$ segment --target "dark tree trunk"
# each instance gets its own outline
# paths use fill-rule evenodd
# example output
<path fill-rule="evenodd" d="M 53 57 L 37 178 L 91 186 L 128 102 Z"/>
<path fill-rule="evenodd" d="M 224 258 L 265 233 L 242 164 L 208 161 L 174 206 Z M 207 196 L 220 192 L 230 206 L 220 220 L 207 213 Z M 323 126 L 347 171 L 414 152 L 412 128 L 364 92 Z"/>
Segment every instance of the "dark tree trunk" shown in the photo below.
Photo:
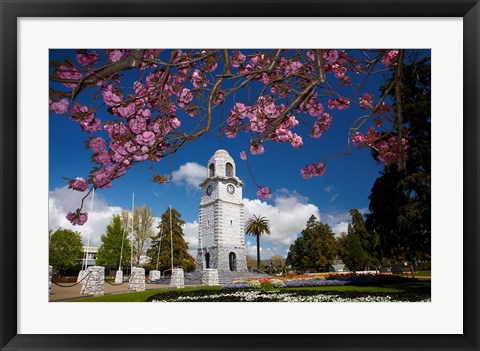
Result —
<path fill-rule="evenodd" d="M 257 237 L 257 269 L 260 270 L 260 235 L 255 236 Z"/>

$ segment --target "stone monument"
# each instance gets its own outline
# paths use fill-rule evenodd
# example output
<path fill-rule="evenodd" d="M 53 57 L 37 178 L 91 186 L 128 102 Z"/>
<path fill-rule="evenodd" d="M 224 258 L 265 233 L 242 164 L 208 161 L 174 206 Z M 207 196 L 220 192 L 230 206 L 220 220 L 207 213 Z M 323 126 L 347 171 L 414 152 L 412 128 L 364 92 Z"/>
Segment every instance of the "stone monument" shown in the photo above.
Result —
<path fill-rule="evenodd" d="M 201 200 L 199 210 L 199 241 L 197 256 L 197 272 L 203 273 L 203 269 L 217 269 L 219 274 L 226 273 L 230 275 L 234 272 L 247 272 L 246 253 L 244 235 L 244 206 L 242 202 L 242 192 L 243 182 L 236 176 L 234 159 L 224 150 L 217 150 L 208 162 L 208 173 L 206 179 L 200 184 L 201 192 Z"/>
<path fill-rule="evenodd" d="M 104 295 L 104 288 L 105 268 L 101 266 L 89 266 L 86 271 L 86 275 L 89 275 L 82 282 L 82 286 L 80 294 L 90 294 L 94 296 L 99 296 Z"/>
<path fill-rule="evenodd" d="M 133 267 L 130 276 L 128 286 L 128 290 L 131 291 L 145 291 L 145 269 L 140 267 Z"/>

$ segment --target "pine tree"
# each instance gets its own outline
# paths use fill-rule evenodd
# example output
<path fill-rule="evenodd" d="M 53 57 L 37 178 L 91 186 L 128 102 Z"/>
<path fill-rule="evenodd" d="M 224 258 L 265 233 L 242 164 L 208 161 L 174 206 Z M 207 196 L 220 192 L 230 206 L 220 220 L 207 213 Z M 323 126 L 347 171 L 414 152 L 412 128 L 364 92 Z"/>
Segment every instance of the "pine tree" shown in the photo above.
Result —
<path fill-rule="evenodd" d="M 363 250 L 359 236 L 349 223 L 346 245 L 346 251 L 344 257 L 342 257 L 342 261 L 347 265 L 347 267 L 355 273 L 358 270 L 363 270 L 366 264 L 368 264 L 369 260 L 367 253 Z"/>
<path fill-rule="evenodd" d="M 366 266 L 371 267 L 378 267 L 381 261 L 379 247 L 379 243 L 378 236 L 371 232 L 367 230 L 365 222 L 360 212 L 356 209 L 352 209 L 349 211 L 352 218 L 351 229 L 357 235 L 360 242 L 362 248 L 367 258 Z"/>
<path fill-rule="evenodd" d="M 383 257 L 411 260 L 413 267 L 417 258 L 429 258 L 431 245 L 431 80 L 430 58 L 419 59 L 412 57 L 409 64 L 403 65 L 403 87 L 401 98 L 404 118 L 402 127 L 408 128 L 408 143 L 407 156 L 404 169 L 400 170 L 394 165 L 385 167 L 380 176 L 375 182 L 371 192 L 369 209 L 371 213 L 367 215 L 367 226 L 369 230 L 378 234 Z M 396 104 L 394 108 L 396 113 Z"/>
<path fill-rule="evenodd" d="M 159 231 L 152 239 L 150 247 L 147 251 L 147 254 L 149 261 L 145 268 L 150 269 L 157 269 L 157 256 L 158 258 L 158 269 L 164 271 L 171 268 L 172 263 L 171 258 L 171 244 L 173 241 L 173 268 L 181 267 L 186 271 L 191 271 L 195 269 L 195 261 L 188 251 L 188 245 L 184 239 L 183 226 L 185 222 L 180 219 L 181 214 L 173 208 L 167 208 L 167 210 L 163 213 L 158 227 Z M 159 246 L 161 247 L 159 257 L 158 254 Z"/>
<path fill-rule="evenodd" d="M 125 267 L 130 265 L 131 246 L 127 231 L 125 229 L 120 215 L 113 215 L 111 222 L 107 227 L 106 232 L 101 238 L 102 244 L 98 251 L 96 262 L 97 265 L 113 265 L 118 266 L 120 262 L 120 257 L 122 254 L 121 266 Z M 122 247 L 122 240 L 123 242 L 123 250 Z"/>

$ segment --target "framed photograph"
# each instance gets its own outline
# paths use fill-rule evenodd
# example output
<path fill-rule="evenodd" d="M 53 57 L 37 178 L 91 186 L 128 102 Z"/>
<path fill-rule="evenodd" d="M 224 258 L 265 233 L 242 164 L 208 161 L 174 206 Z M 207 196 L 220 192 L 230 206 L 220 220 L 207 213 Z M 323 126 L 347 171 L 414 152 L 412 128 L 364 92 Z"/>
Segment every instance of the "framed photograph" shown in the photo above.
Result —
<path fill-rule="evenodd" d="M 0 151 L 1 155 L 0 181 L 1 319 L 0 345 L 3 350 L 50 349 L 69 350 L 130 349 L 134 350 L 231 349 L 417 350 L 421 349 L 478 350 L 478 156 L 480 6 L 478 0 L 456 1 L 425 0 L 415 3 L 396 1 L 230 1 L 114 1 L 37 1 L 2 2 Z M 264 175 L 273 185 L 257 183 L 249 165 L 255 165 L 254 157 L 264 152 L 259 115 L 279 103 L 269 115 L 291 108 L 317 120 L 309 135 L 318 139 L 330 126 L 330 112 L 345 109 L 351 101 L 357 110 L 370 108 L 378 118 L 372 123 L 379 126 L 389 118 L 380 116 L 382 108 L 387 109 L 388 97 L 349 94 L 342 89 L 350 84 L 369 85 L 345 74 L 347 64 L 351 74 L 371 69 L 388 80 L 387 70 L 406 54 L 414 63 L 411 74 L 421 80 L 423 58 L 428 57 L 428 85 L 432 90 L 428 113 L 428 147 L 432 148 L 428 175 L 433 191 L 427 198 L 432 235 L 427 244 L 433 278 L 427 296 L 394 300 L 396 302 L 342 302 L 334 299 L 327 302 L 169 302 L 155 303 L 49 302 L 46 267 L 53 234 L 45 235 L 56 215 L 58 228 L 65 227 L 66 219 L 79 226 L 88 218 L 81 211 L 66 213 L 64 191 L 85 190 L 86 181 L 82 178 L 65 179 L 65 186 L 51 181 L 80 169 L 80 154 L 67 147 L 57 147 L 75 136 L 61 125 L 61 118 L 87 132 L 98 131 L 93 106 L 77 96 L 78 81 L 69 97 L 60 88 L 75 79 L 76 64 L 87 72 L 103 54 L 108 66 L 122 60 L 122 55 L 135 58 L 137 50 L 153 64 L 164 65 L 165 71 L 137 65 L 138 79 L 128 75 L 136 94 L 158 78 L 155 72 L 174 76 L 168 88 L 175 99 L 173 111 L 171 104 L 159 105 L 163 116 L 172 113 L 166 126 L 159 117 L 142 130 L 139 114 L 147 113 L 155 101 L 147 94 L 148 104 L 138 110 L 136 104 L 114 103 L 121 94 L 110 89 L 97 70 L 91 77 L 95 80 L 81 83 L 96 89 L 102 109 L 125 120 L 138 148 L 152 149 L 141 154 L 129 151 L 139 162 L 164 152 L 177 153 L 149 140 L 176 121 L 175 113 L 185 114 L 185 122 L 199 113 L 205 122 L 215 105 L 222 106 L 224 97 L 234 97 L 221 113 L 222 126 L 215 132 L 231 138 L 244 129 L 261 137 L 247 140 L 245 150 L 224 142 L 210 148 L 214 134 L 192 158 L 164 165 L 185 193 L 180 212 L 199 207 L 192 192 L 201 192 L 200 220 L 186 220 L 192 232 L 202 233 L 193 248 L 200 256 L 205 269 L 222 267 L 227 271 L 247 271 L 246 252 L 258 257 L 255 264 L 260 268 L 259 241 L 246 242 L 234 243 L 221 259 L 220 246 L 214 246 L 215 231 L 210 233 L 209 200 L 219 197 L 230 217 L 224 220 L 226 227 L 240 226 L 245 193 L 254 199 L 246 209 L 266 206 L 266 198 L 276 196 L 271 215 L 285 216 L 299 206 L 309 207 L 317 216 L 330 217 L 326 207 L 311 206 L 305 193 L 282 184 L 281 167 L 270 165 Z M 243 80 L 261 59 L 280 64 L 275 74 L 258 77 L 278 100 L 237 104 L 248 95 L 237 90 L 241 80 L 216 91 L 216 84 L 202 97 L 203 81 L 222 62 L 235 61 L 219 77 L 233 77 L 233 71 Z M 371 143 L 374 132 L 351 127 L 345 138 L 353 144 L 371 147 L 374 153 L 358 161 L 358 168 L 375 158 L 384 166 L 392 156 L 400 170 L 403 147 L 417 147 L 416 158 L 427 151 L 410 144 L 396 120 L 394 136 L 380 135 Z M 123 163 L 121 148 L 109 142 L 109 151 L 102 154 L 100 137 L 86 142 L 96 166 L 87 182 L 97 188 L 88 199 L 92 214 L 111 217 L 114 206 L 107 206 L 101 190 L 109 187 L 102 174 L 111 164 Z M 314 103 L 311 90 L 302 82 L 300 70 L 308 74 L 309 65 L 317 69 L 319 81 L 327 70 L 341 87 L 338 94 L 329 82 L 323 105 Z M 175 56 L 199 47 L 212 48 L 193 54 L 192 64 L 201 63 L 199 72 L 193 68 L 187 84 L 180 82 L 183 68 L 175 66 Z M 308 143 L 283 124 L 262 137 L 278 142 L 288 141 L 295 150 Z M 169 177 L 152 166 L 151 201 L 160 196 L 175 199 L 175 192 L 154 193 Z M 280 244 L 282 232 L 276 223 L 277 246 L 268 240 L 262 255 L 272 255 L 273 249 L 294 253 L 295 245 Z M 314 163 L 297 172 L 306 179 L 325 174 L 326 163 Z M 321 185 L 324 204 L 338 202 L 332 183 Z M 297 167 L 294 156 L 278 149 L 280 164 Z M 338 231 L 353 231 L 346 220 L 328 223 Z M 363 264 L 351 259 L 349 269 L 368 266 L 365 252 Z M 383 91 L 401 95 L 397 82 Z M 170 262 L 161 262 L 159 250 L 160 271 L 169 271 Z M 122 76 L 108 75 L 108 80 L 117 81 L 120 90 Z M 389 274 L 395 274 L 396 262 L 389 262 Z M 172 206 L 163 213 L 172 223 Z M 112 141 L 117 135 L 107 127 L 105 131 Z M 297 264 L 293 253 L 288 255 L 289 265 Z M 142 261 L 133 255 L 126 265 Z M 77 103 L 65 108 L 66 97 Z M 100 205 L 93 212 L 93 194 Z M 359 176 L 350 178 L 361 188 Z M 401 115 L 401 106 L 396 105 L 395 116 Z M 337 168 L 336 175 L 352 170 Z M 167 48 L 163 56 L 154 48 Z M 334 265 L 315 262 L 320 268 Z M 250 175 L 252 183 L 241 187 Z M 351 200 L 355 184 L 348 188 Z M 288 227 L 294 217 L 281 223 Z M 251 65 L 243 65 L 245 54 Z M 285 286 L 285 281 L 268 282 Z M 200 182 L 200 189 L 188 188 Z M 332 132 L 339 140 L 342 132 Z M 135 122 L 128 108 L 134 109 Z M 58 116 L 69 112 L 69 119 Z M 150 49 L 151 57 L 141 49 Z M 255 54 L 261 48 L 266 55 Z M 125 183 L 122 192 L 130 191 Z"/>

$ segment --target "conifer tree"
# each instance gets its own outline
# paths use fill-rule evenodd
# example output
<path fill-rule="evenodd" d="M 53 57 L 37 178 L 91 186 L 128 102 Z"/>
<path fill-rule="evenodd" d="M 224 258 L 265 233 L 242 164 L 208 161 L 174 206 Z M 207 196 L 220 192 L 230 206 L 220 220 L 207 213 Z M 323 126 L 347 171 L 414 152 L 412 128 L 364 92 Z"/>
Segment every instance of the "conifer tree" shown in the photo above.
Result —
<path fill-rule="evenodd" d="M 347 265 L 347 267 L 355 273 L 358 270 L 363 270 L 369 261 L 369 257 L 363 249 L 362 247 L 360 238 L 356 231 L 352 227 L 349 223 L 346 245 L 346 251 L 344 257 L 342 257 L 343 262 Z"/>
<path fill-rule="evenodd" d="M 171 268 L 172 264 L 171 256 L 171 244 L 173 241 L 173 268 L 181 267 L 186 271 L 191 271 L 195 269 L 195 261 L 188 251 L 188 243 L 186 243 L 184 239 L 183 226 L 185 222 L 180 218 L 181 214 L 173 208 L 167 208 L 167 210 L 163 213 L 158 227 L 159 231 L 152 239 L 150 248 L 147 250 L 147 254 L 149 261 L 145 268 L 150 269 L 157 269 L 157 256 L 158 258 L 158 270 L 164 271 Z M 158 252 L 160 245 L 160 253 L 158 256 Z"/>

